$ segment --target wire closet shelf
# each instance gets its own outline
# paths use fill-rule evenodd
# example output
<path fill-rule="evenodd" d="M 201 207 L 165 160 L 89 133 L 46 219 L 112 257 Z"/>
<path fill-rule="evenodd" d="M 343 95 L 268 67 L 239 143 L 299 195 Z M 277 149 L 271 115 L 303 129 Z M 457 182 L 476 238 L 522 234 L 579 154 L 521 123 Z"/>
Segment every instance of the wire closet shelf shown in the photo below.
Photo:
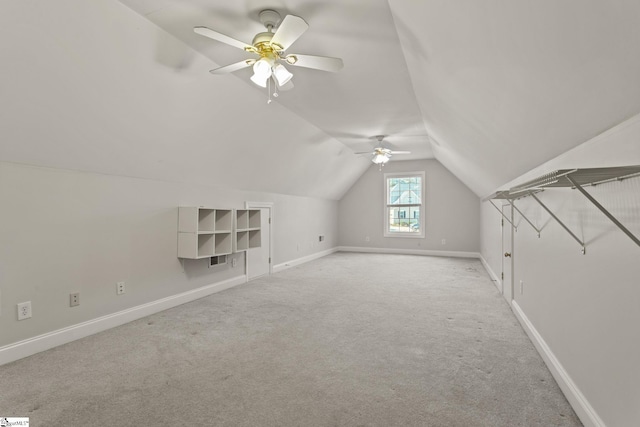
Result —
<path fill-rule="evenodd" d="M 578 190 L 622 231 L 640 247 L 640 240 L 617 219 L 588 192 L 583 188 L 610 182 L 619 181 L 640 176 L 640 165 L 598 168 L 563 169 L 554 171 L 543 175 L 507 190 L 501 190 L 482 200 L 490 202 L 513 227 L 517 232 L 517 227 L 492 200 L 506 200 L 526 221 L 529 225 L 535 229 L 539 238 L 541 232 L 515 205 L 515 200 L 531 196 L 546 211 L 581 245 L 582 253 L 586 253 L 585 243 L 579 238 L 535 195 L 549 188 L 570 188 Z"/>

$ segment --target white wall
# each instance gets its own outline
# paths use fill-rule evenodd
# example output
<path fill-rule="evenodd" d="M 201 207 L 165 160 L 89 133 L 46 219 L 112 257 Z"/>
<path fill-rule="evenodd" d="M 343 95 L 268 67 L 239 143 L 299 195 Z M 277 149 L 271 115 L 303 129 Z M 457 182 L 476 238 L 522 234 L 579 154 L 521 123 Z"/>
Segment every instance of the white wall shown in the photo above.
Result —
<path fill-rule="evenodd" d="M 402 161 L 392 160 L 380 171 L 377 165 L 372 165 L 350 189 L 339 202 L 339 245 L 347 247 L 375 248 L 428 251 L 479 252 L 479 216 L 478 197 L 437 161 L 431 160 Z M 425 238 L 383 237 L 384 193 L 384 172 L 412 172 L 425 170 Z M 446 239 L 446 244 L 442 245 L 442 239 Z M 366 241 L 367 235 L 370 240 Z"/>
<path fill-rule="evenodd" d="M 274 220 L 272 236 L 274 246 L 273 263 L 277 264 L 331 248 L 337 244 L 337 201 L 225 189 L 204 185 L 195 185 L 30 166 L 0 162 L 0 308 L 0 347 L 93 319 L 242 275 L 244 255 L 238 253 L 238 267 L 219 266 L 209 269 L 207 260 L 186 260 L 183 268 L 177 256 L 177 206 L 203 206 L 224 208 L 243 208 L 245 201 L 274 202 Z M 33 318 L 17 322 L 16 303 L 32 301 Z M 80 292 L 81 306 L 69 308 L 69 293 Z M 115 288 L 117 281 L 126 281 L 126 294 L 117 296 Z M 316 242 L 319 234 L 326 236 L 323 243 Z"/>
<path fill-rule="evenodd" d="M 245 274 L 240 267 L 218 266 L 209 270 L 205 261 L 185 261 L 184 271 L 176 256 L 177 205 L 204 205 L 227 208 L 243 208 L 245 201 L 274 202 L 274 265 L 327 250 L 337 245 L 337 200 L 367 166 L 366 161 L 345 149 L 344 145 L 278 103 L 266 104 L 264 93 L 245 80 L 232 75 L 216 78 L 207 71 L 218 66 L 116 0 L 97 0 L 92 2 L 23 0 L 0 2 L 0 47 L 4 66 L 0 68 L 0 160 L 0 350 L 13 343 L 203 287 Z M 16 321 L 16 302 L 32 301 L 33 319 Z M 81 306 L 69 309 L 68 299 L 71 292 L 80 292 Z M 115 282 L 125 280 L 128 288 L 124 297 L 115 295 Z M 170 51 L 185 60 L 171 63 L 165 54 Z M 326 236 L 323 243 L 316 242 L 319 234 Z"/>
<path fill-rule="evenodd" d="M 305 198 L 289 196 L 277 196 L 273 199 L 276 201 L 275 211 L 276 219 L 275 232 L 278 240 L 277 253 L 274 264 L 278 265 L 291 260 L 307 257 L 315 253 L 333 249 L 338 245 L 338 202 L 319 199 Z M 319 236 L 324 236 L 324 240 L 320 243 Z"/>
<path fill-rule="evenodd" d="M 638 331 L 640 323 L 640 248 L 575 189 L 548 189 L 538 196 L 580 238 L 586 242 L 586 255 L 581 254 L 579 244 L 530 197 L 517 201 L 516 205 L 542 230 L 541 237 L 516 213 L 518 229 L 514 237 L 514 275 L 515 303 L 548 347 L 550 354 L 556 358 L 568 381 L 559 380 L 569 398 L 586 425 L 635 426 L 640 418 L 640 341 Z M 505 189 L 539 175 L 558 169 L 578 167 L 598 167 L 640 164 L 640 115 L 541 166 L 500 188 Z M 640 237 L 640 177 L 621 182 L 614 182 L 586 189 L 635 235 Z M 497 276 L 501 270 L 501 241 L 498 212 L 486 202 L 482 207 L 482 255 Z M 520 294 L 520 280 L 525 286 Z"/>

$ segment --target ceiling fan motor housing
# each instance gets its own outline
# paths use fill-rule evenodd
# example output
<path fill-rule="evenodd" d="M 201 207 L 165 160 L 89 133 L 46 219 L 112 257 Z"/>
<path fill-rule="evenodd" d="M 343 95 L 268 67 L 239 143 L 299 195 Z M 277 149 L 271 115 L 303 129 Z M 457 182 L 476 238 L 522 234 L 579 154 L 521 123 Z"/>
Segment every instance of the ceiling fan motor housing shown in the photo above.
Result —
<path fill-rule="evenodd" d="M 262 32 L 257 34 L 254 36 L 252 43 L 256 48 L 259 44 L 269 44 L 274 35 L 274 33 L 270 32 Z"/>
<path fill-rule="evenodd" d="M 262 57 L 274 59 L 278 59 L 278 51 L 280 46 L 270 44 L 274 34 L 273 29 L 280 23 L 281 17 L 279 13 L 273 10 L 268 9 L 260 12 L 260 20 L 267 29 L 267 31 L 256 34 L 253 39 L 252 44 L 257 50 L 257 52 Z"/>

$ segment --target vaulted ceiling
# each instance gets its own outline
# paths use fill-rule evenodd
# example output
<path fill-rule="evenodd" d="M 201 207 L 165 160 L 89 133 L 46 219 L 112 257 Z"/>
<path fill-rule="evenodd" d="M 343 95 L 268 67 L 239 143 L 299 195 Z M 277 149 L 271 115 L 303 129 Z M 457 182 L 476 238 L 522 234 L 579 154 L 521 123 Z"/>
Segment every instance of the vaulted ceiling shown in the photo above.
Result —
<path fill-rule="evenodd" d="M 93 2 L 29 0 L 11 0 L 0 3 L 0 74 L 2 142 L 0 148 L 1 160 L 121 175 L 232 187 L 242 189 L 338 199 L 370 165 L 368 157 L 353 153 L 374 148 L 376 135 L 384 134 L 391 148 L 412 151 L 410 155 L 396 155 L 391 161 L 435 157 L 480 197 L 504 183 L 640 112 L 640 30 L 640 3 L 633 1 L 564 0 L 460 1 L 432 0 L 245 0 L 97 0 Z M 311 27 L 287 52 L 341 57 L 345 68 L 334 74 L 292 66 L 295 87 L 267 105 L 267 92 L 249 81 L 250 69 L 224 76 L 209 75 L 208 70 L 244 59 L 245 52 L 193 33 L 193 26 L 206 26 L 245 42 L 264 29 L 257 16 L 262 8 L 303 17 Z"/>

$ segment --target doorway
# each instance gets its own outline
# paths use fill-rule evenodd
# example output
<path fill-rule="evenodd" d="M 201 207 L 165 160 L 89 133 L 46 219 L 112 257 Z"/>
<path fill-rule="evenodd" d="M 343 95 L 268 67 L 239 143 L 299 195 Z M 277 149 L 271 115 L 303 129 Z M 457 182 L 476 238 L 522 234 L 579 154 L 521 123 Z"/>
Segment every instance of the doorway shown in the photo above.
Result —
<path fill-rule="evenodd" d="M 260 209 L 261 213 L 261 247 L 246 250 L 246 268 L 247 280 L 251 280 L 266 275 L 272 274 L 272 253 L 271 228 L 273 224 L 273 203 L 267 202 L 246 202 L 244 206 L 248 209 Z"/>
<path fill-rule="evenodd" d="M 513 209 L 511 204 L 501 206 L 503 215 L 502 222 L 502 294 L 510 304 L 513 299 L 513 229 L 513 225 L 504 219 L 508 219 L 513 223 Z"/>

